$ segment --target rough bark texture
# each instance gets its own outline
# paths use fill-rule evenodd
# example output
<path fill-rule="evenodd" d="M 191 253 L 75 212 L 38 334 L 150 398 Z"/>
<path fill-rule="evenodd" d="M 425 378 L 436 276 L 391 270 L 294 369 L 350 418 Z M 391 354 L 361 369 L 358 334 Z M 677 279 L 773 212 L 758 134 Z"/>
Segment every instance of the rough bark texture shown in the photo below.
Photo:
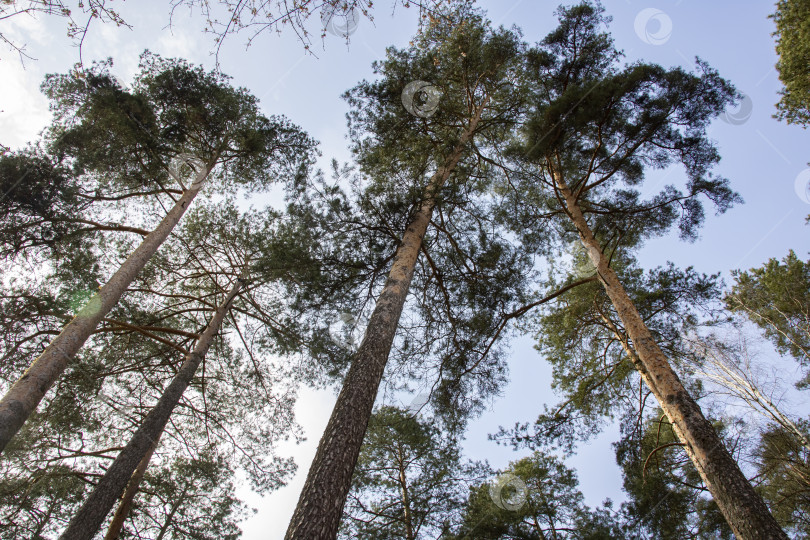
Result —
<path fill-rule="evenodd" d="M 90 300 L 87 304 L 63 329 L 0 401 L 0 451 L 1 453 L 38 405 L 54 382 L 58 380 L 72 358 L 94 332 L 99 323 L 117 303 L 128 287 L 165 240 L 179 221 L 199 191 L 209 170 L 199 175 L 190 188 L 185 191 L 181 197 L 156 228 L 142 242 L 108 281 Z"/>
<path fill-rule="evenodd" d="M 178 372 L 166 389 L 157 403 L 149 412 L 141 425 L 98 483 L 61 536 L 59 540 L 90 540 L 96 534 L 107 515 L 127 485 L 138 465 L 162 433 L 169 418 L 213 341 L 229 308 L 232 301 L 238 293 L 243 283 L 240 277 L 229 292 L 224 301 L 219 307 L 197 342 L 192 352 L 188 354 Z"/>
<path fill-rule="evenodd" d="M 417 260 L 436 200 L 435 195 L 453 171 L 478 124 L 484 105 L 481 105 L 450 156 L 431 178 L 426 188 L 425 196 L 407 227 L 396 253 L 386 282 L 369 321 L 364 338 L 353 360 L 330 418 L 323 434 L 284 540 L 332 540 L 336 538 L 346 498 L 351 485 L 351 479 L 404 305 Z"/>
<path fill-rule="evenodd" d="M 688 393 L 663 352 L 658 345 L 603 254 L 601 247 L 587 223 L 575 196 L 563 181 L 557 178 L 557 186 L 565 202 L 568 215 L 575 225 L 592 261 L 597 268 L 600 280 L 626 330 L 641 366 L 639 370 L 644 381 L 648 385 L 672 424 L 674 432 L 685 445 L 685 449 L 735 535 L 742 540 L 787 539 L 787 536 L 773 517 L 762 499 L 755 491 L 695 401 Z"/>
<path fill-rule="evenodd" d="M 138 493 L 140 485 L 153 453 L 158 444 L 159 436 L 154 441 L 143 458 L 142 458 L 132 476 L 120 500 L 117 508 L 104 539 L 105 540 L 117 540 L 123 527 L 125 521 L 130 511 L 135 495 Z"/>

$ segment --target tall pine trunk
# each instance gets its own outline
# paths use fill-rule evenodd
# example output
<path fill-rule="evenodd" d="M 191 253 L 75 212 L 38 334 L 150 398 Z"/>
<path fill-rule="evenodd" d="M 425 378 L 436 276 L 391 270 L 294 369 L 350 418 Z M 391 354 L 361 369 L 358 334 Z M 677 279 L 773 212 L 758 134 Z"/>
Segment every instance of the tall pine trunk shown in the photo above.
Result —
<path fill-rule="evenodd" d="M 450 155 L 430 179 L 425 190 L 425 196 L 408 225 L 396 252 L 388 277 L 371 316 L 362 342 L 353 360 L 330 418 L 322 436 L 284 540 L 331 540 L 336 538 L 346 498 L 350 488 L 352 476 L 405 302 L 420 250 L 436 201 L 436 194 L 454 170 L 481 117 L 486 100 L 478 108 Z"/>
<path fill-rule="evenodd" d="M 0 402 L 0 454 L 38 405 L 49 389 L 59 378 L 66 368 L 70 360 L 93 333 L 101 321 L 117 303 L 134 279 L 160 247 L 184 214 L 199 191 L 211 169 L 198 172 L 194 181 L 154 230 L 145 237 L 141 243 L 107 282 L 35 360 L 21 378 L 15 382 Z"/>
<path fill-rule="evenodd" d="M 105 518 L 127 485 L 139 463 L 143 460 L 150 448 L 159 438 L 182 395 L 191 382 L 198 367 L 216 336 L 233 300 L 243 285 L 243 281 L 241 277 L 236 281 L 223 302 L 217 309 L 192 350 L 186 357 L 178 372 L 167 387 L 155 406 L 149 412 L 141 425 L 95 487 L 60 538 L 60 540 L 90 540 L 96 534 Z"/>
<path fill-rule="evenodd" d="M 567 213 L 576 228 L 593 264 L 597 267 L 599 279 L 617 312 L 631 342 L 639 362 L 638 369 L 672 424 L 674 432 L 685 446 L 686 451 L 735 535 L 742 540 L 788 539 L 786 535 L 745 476 L 700 408 L 687 391 L 654 338 L 602 252 L 602 248 L 589 226 L 575 196 L 560 177 L 554 179 L 558 189 L 564 199 Z"/>
<path fill-rule="evenodd" d="M 154 452 L 159 442 L 159 435 L 153 442 L 140 462 L 132 475 L 120 500 L 106 534 L 103 540 L 117 540 L 123 527 L 124 523 L 130 512 L 135 495 L 139 492 L 140 484 Z"/>

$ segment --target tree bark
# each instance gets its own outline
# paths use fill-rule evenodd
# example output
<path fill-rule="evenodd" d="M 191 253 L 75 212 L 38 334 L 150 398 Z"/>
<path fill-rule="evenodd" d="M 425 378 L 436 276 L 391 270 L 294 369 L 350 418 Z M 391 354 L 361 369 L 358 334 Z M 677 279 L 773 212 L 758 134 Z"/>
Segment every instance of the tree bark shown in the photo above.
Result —
<path fill-rule="evenodd" d="M 561 178 L 556 176 L 555 183 L 565 202 L 566 211 L 576 228 L 593 264 L 597 267 L 599 278 L 620 318 L 639 360 L 641 377 L 651 390 L 672 424 L 674 432 L 685 446 L 685 450 L 695 466 L 735 535 L 742 540 L 788 539 L 786 535 L 725 447 L 711 424 L 704 416 L 699 406 L 688 393 L 654 338 L 602 252 L 602 248 L 589 226 L 575 196 Z"/>
<path fill-rule="evenodd" d="M 105 518 L 125 488 L 135 469 L 162 433 L 170 416 L 190 382 L 218 332 L 232 301 L 238 293 L 243 283 L 241 276 L 233 286 L 205 329 L 192 351 L 186 357 L 181 367 L 156 404 L 149 412 L 141 425 L 98 483 L 61 536 L 59 540 L 90 540 L 96 534 Z"/>
<path fill-rule="evenodd" d="M 207 168 L 199 173 L 194 181 L 160 223 L 141 243 L 107 282 L 90 300 L 32 364 L 20 379 L 16 381 L 0 402 L 0 454 L 38 405 L 49 389 L 64 371 L 70 360 L 81 348 L 102 320 L 117 303 L 128 287 L 165 240 L 184 214 L 199 191 L 211 169 Z"/>
<path fill-rule="evenodd" d="M 396 332 L 420 250 L 436 201 L 436 194 L 455 168 L 481 117 L 486 100 L 478 108 L 450 155 L 429 180 L 424 197 L 406 230 L 398 247 L 387 279 L 370 319 L 362 342 L 353 360 L 330 418 L 323 434 L 284 540 L 332 540 L 336 538 L 346 497 L 350 488 L 352 475 Z"/>
<path fill-rule="evenodd" d="M 406 531 L 406 540 L 415 540 L 414 535 L 409 493 L 406 474 L 403 454 L 401 444 L 398 447 L 398 458 L 399 480 L 401 488 L 403 507 L 403 514 Z"/>
<path fill-rule="evenodd" d="M 125 521 L 129 514 L 135 495 L 138 493 L 140 485 L 153 453 L 157 446 L 160 434 L 154 441 L 138 465 L 133 474 L 120 501 L 106 534 L 104 540 L 117 540 L 123 527 Z"/>

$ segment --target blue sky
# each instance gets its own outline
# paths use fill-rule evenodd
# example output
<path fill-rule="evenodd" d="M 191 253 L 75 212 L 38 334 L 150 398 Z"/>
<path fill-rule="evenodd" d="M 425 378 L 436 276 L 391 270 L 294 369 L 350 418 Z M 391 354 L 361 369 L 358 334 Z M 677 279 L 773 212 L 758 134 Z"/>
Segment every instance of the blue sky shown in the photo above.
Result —
<path fill-rule="evenodd" d="M 716 120 L 709 131 L 724 158 L 715 172 L 728 178 L 746 202 L 720 217 L 709 214 L 697 243 L 682 243 L 672 236 L 648 242 L 639 260 L 647 268 L 672 260 L 682 267 L 692 265 L 701 272 L 722 272 L 727 279 L 730 269 L 755 267 L 772 257 L 782 258 L 790 248 L 807 259 L 810 231 L 804 224 L 810 205 L 795 192 L 796 177 L 806 178 L 810 156 L 807 131 L 772 119 L 780 85 L 776 73 L 771 2 L 606 0 L 604 4 L 613 21 L 609 28 L 628 61 L 643 60 L 670 66 L 693 67 L 696 55 L 709 63 L 748 97 L 743 107 L 729 111 L 726 120 Z M 265 114 L 284 114 L 320 141 L 324 159 L 348 160 L 345 121 L 346 105 L 339 95 L 362 79 L 371 77 L 371 61 L 382 58 L 387 45 L 405 46 L 416 29 L 416 10 L 396 7 L 388 0 L 375 1 L 375 23 L 362 19 L 348 44 L 329 34 L 323 43 L 316 36 L 313 49 L 318 58 L 307 54 L 292 33 L 260 35 L 245 49 L 248 33 L 232 36 L 223 44 L 219 58 L 221 69 L 260 98 Z M 78 59 L 78 51 L 64 35 L 63 20 L 46 19 L 5 22 L 3 31 L 25 43 L 33 58 L 22 66 L 15 55 L 0 49 L 0 143 L 17 147 L 32 139 L 48 122 L 47 102 L 37 89 L 45 73 L 67 71 Z M 204 19 L 181 8 L 174 13 L 173 28 L 168 28 L 169 2 L 154 0 L 132 0 L 114 3 L 134 30 L 99 24 L 90 28 L 83 50 L 85 62 L 113 56 L 116 74 L 127 82 L 137 70 L 138 55 L 145 49 L 212 67 L 213 36 L 202 33 Z M 521 456 L 485 439 L 501 425 L 533 420 L 543 404 L 557 401 L 549 386 L 549 368 L 526 337 L 513 343 L 510 367 L 513 381 L 469 431 L 465 447 L 469 458 L 489 460 L 497 468 Z M 282 537 L 319 437 L 335 399 L 333 391 L 304 391 L 296 410 L 310 440 L 288 451 L 295 454 L 301 471 L 291 485 L 263 499 L 244 493 L 259 512 L 244 525 L 245 540 Z M 568 463 L 577 467 L 587 502 L 593 506 L 607 497 L 621 499 L 619 472 L 609 443 L 617 437 L 611 428 Z M 559 2 L 540 0 L 479 1 L 494 23 L 521 26 L 526 41 L 538 41 L 557 24 L 552 12 Z M 647 182 L 651 191 L 658 182 L 678 182 L 683 172 L 677 169 L 649 175 Z M 318 35 L 319 17 L 312 18 L 311 29 Z"/>

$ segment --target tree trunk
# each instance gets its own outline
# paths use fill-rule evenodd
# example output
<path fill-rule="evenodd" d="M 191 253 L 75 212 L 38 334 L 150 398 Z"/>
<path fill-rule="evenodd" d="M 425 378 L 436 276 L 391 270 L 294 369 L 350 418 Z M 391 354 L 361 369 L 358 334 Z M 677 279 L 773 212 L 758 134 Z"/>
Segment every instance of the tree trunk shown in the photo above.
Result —
<path fill-rule="evenodd" d="M 181 504 L 185 501 L 185 496 L 189 488 L 189 484 L 186 484 L 181 493 L 174 502 L 162 525 L 158 535 L 154 540 L 162 540 L 168 531 L 173 518 Z"/>
<path fill-rule="evenodd" d="M 761 391 L 754 377 L 746 344 L 742 352 L 746 359 L 744 365 L 739 365 L 725 352 L 706 343 L 700 342 L 699 351 L 704 359 L 704 364 L 712 366 L 713 372 L 706 371 L 704 366 L 695 373 L 702 378 L 710 380 L 724 387 L 733 395 L 742 400 L 750 407 L 765 415 L 777 424 L 795 436 L 802 446 L 810 453 L 810 441 L 801 429 L 786 415 L 779 408 L 770 398 Z"/>
<path fill-rule="evenodd" d="M 564 199 L 568 215 L 574 223 L 591 260 L 597 268 L 600 280 L 626 330 L 641 365 L 639 370 L 644 381 L 648 385 L 672 424 L 675 433 L 685 445 L 685 449 L 735 535 L 742 540 L 788 539 L 786 535 L 725 447 L 711 424 L 703 415 L 698 405 L 686 390 L 655 340 L 603 254 L 601 246 L 593 234 L 574 195 L 561 178 L 556 177 L 557 188 Z"/>
<path fill-rule="evenodd" d="M 133 472 L 162 433 L 170 416 L 185 390 L 190 383 L 199 365 L 210 347 L 233 300 L 244 282 L 240 276 L 235 283 L 203 332 L 192 351 L 186 357 L 181 367 L 156 404 L 150 411 L 139 428 L 103 476 L 61 536 L 60 540 L 89 540 L 96 534 L 105 518 L 132 476 Z"/>
<path fill-rule="evenodd" d="M 154 439 L 154 441 L 144 456 L 141 460 L 132 476 L 121 499 L 105 536 L 104 540 L 117 540 L 123 527 L 125 520 L 129 514 L 135 495 L 139 492 L 139 487 L 154 451 L 157 447 L 160 435 Z"/>
<path fill-rule="evenodd" d="M 386 282 L 373 311 L 362 342 L 353 360 L 330 418 L 323 434 L 284 540 L 331 540 L 336 538 L 346 497 L 350 488 L 352 475 L 392 345 L 421 247 L 436 201 L 436 194 L 455 168 L 480 119 L 486 100 L 475 113 L 451 154 L 431 178 L 426 188 L 424 198 L 406 229 L 396 253 Z"/>
<path fill-rule="evenodd" d="M 403 454 L 401 444 L 398 446 L 398 458 L 399 480 L 401 488 L 403 507 L 403 515 L 406 532 L 406 540 L 415 540 L 413 528 L 412 517 L 408 487 Z"/>
<path fill-rule="evenodd" d="M 199 191 L 211 168 L 199 173 L 194 182 L 184 193 L 155 229 L 142 242 L 108 281 L 90 300 L 32 364 L 19 380 L 12 386 L 0 402 L 0 454 L 38 405 L 54 382 L 60 377 L 70 361 L 96 329 L 99 323 L 116 304 L 132 282 L 165 240 L 179 221 Z"/>

